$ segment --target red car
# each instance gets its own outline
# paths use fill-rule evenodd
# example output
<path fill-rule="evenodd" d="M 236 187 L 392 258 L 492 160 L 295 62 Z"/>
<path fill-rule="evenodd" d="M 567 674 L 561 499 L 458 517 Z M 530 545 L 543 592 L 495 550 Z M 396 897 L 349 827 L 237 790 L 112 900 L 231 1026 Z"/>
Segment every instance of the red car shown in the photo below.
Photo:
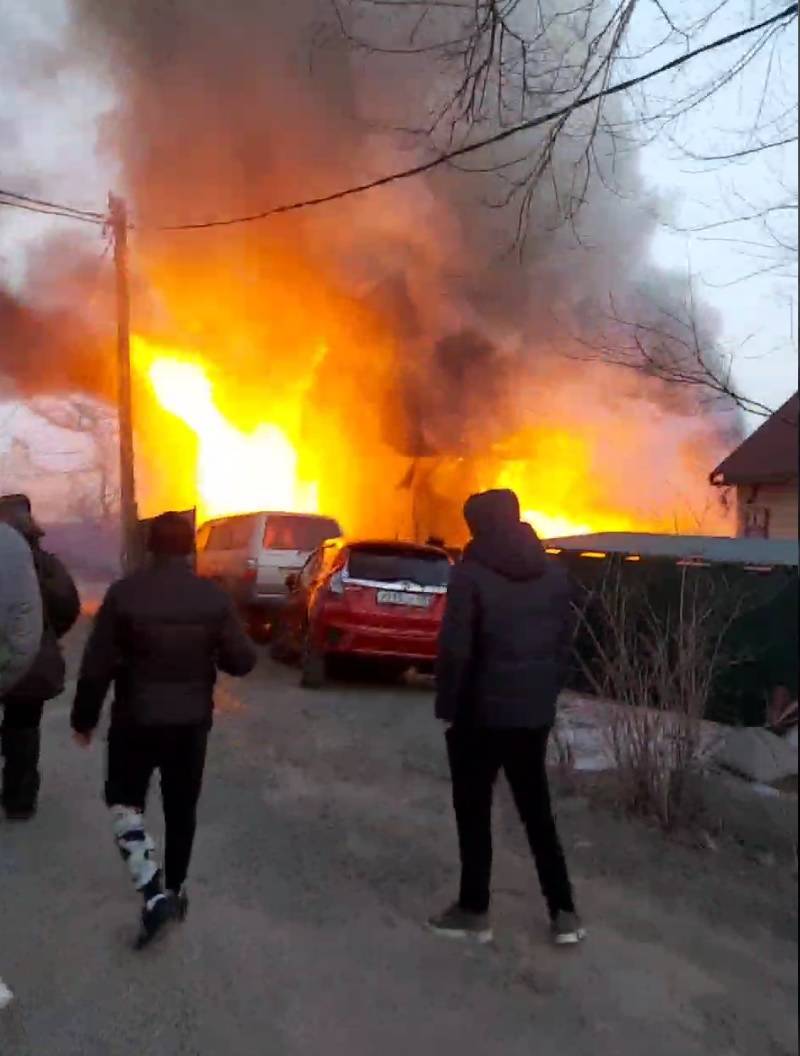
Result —
<path fill-rule="evenodd" d="M 289 596 L 276 630 L 271 654 L 281 661 L 300 657 L 303 685 L 314 689 L 323 685 L 331 658 L 347 656 L 375 660 L 398 670 L 414 667 L 432 669 L 452 561 L 445 549 L 395 541 L 347 541 L 339 539 L 326 542 L 311 555 L 301 572 L 287 577 Z"/>

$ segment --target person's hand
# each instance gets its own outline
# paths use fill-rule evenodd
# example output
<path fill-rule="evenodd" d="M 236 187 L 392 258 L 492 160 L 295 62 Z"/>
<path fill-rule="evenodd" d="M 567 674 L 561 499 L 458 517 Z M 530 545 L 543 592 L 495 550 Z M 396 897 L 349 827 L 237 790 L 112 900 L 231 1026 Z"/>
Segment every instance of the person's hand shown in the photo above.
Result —
<path fill-rule="evenodd" d="M 93 731 L 83 732 L 73 730 L 72 736 L 76 744 L 83 748 L 88 748 L 91 744 L 93 735 Z"/>

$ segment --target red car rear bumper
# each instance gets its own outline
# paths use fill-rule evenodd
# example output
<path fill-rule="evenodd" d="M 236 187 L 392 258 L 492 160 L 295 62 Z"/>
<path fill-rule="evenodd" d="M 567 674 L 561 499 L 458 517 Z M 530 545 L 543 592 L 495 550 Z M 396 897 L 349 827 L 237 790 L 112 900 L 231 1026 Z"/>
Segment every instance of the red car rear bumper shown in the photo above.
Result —
<path fill-rule="evenodd" d="M 421 633 L 414 631 L 401 631 L 373 626 L 325 623 L 315 628 L 312 636 L 314 645 L 326 654 L 358 656 L 415 661 L 432 661 L 436 658 L 438 633 Z"/>

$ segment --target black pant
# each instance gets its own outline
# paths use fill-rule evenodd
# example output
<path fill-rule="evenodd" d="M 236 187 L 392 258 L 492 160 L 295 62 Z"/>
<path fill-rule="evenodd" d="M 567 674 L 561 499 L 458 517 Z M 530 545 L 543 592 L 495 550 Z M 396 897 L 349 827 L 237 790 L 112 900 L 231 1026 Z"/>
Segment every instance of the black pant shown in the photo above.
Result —
<path fill-rule="evenodd" d="M 35 810 L 40 784 L 40 776 L 38 768 L 40 753 L 40 727 L 44 705 L 42 700 L 9 694 L 0 702 L 3 710 L 2 723 L 0 727 L 0 744 L 4 761 L 2 777 L 2 803 L 7 810 L 26 811 Z"/>
<path fill-rule="evenodd" d="M 551 806 L 546 768 L 546 753 L 550 727 L 535 729 L 495 729 L 451 727 L 446 735 L 460 848 L 462 871 L 459 903 L 463 909 L 478 913 L 485 913 L 489 908 L 492 859 L 491 813 L 493 789 L 500 768 L 505 772 L 534 857 L 540 884 L 551 918 L 561 911 L 574 912 L 572 890 Z"/>
<path fill-rule="evenodd" d="M 196 808 L 202 785 L 208 734 L 207 728 L 196 726 L 175 726 L 171 727 L 128 727 L 112 728 L 108 741 L 105 799 L 108 806 L 123 805 L 144 811 L 149 784 L 154 769 L 159 769 L 165 824 L 165 880 L 167 888 L 177 891 L 185 881 L 191 856 L 196 826 Z"/>

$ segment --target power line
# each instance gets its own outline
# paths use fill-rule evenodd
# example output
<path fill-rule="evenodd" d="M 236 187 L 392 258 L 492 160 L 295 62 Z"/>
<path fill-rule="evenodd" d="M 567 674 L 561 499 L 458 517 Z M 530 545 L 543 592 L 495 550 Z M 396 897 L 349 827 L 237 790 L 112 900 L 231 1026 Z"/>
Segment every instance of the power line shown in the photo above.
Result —
<path fill-rule="evenodd" d="M 424 174 L 448 162 L 496 144 L 575 112 L 604 98 L 618 94 L 680 67 L 695 58 L 796 17 L 798 13 L 798 3 L 793 3 L 780 12 L 758 23 L 733 32 L 675 58 L 657 68 L 586 96 L 564 106 L 453 150 L 441 153 L 426 162 L 324 195 L 275 206 L 256 213 L 193 223 L 157 225 L 126 225 L 131 229 L 137 228 L 165 231 L 184 231 L 238 225 L 338 201 L 409 178 Z M 102 225 L 109 221 L 106 215 L 0 189 L 0 205 Z"/>
<path fill-rule="evenodd" d="M 782 11 L 759 23 L 731 33 L 690 51 L 653 70 L 581 98 L 565 106 L 466 145 L 440 154 L 434 158 L 407 169 L 396 171 L 370 181 L 316 197 L 276 206 L 257 213 L 201 222 L 158 226 L 156 230 L 171 231 L 194 230 L 227 226 L 256 221 L 344 199 L 405 179 L 424 174 L 445 163 L 506 140 L 522 132 L 531 130 L 590 105 L 598 100 L 623 92 L 681 66 L 698 56 L 728 45 L 798 15 L 798 3 L 793 3 Z"/>
<path fill-rule="evenodd" d="M 62 206 L 55 203 L 45 203 L 45 205 L 33 204 L 23 200 L 7 200 L 7 193 L 0 188 L 0 205 L 42 215 L 57 216 L 102 226 L 107 221 L 99 214 L 80 213 L 73 210 L 68 206 Z"/>
<path fill-rule="evenodd" d="M 53 202 L 16 192 L 0 189 L 0 194 L 6 197 L 35 205 L 48 207 L 66 211 L 79 215 L 96 219 L 103 219 L 103 214 L 98 212 Z"/>
<path fill-rule="evenodd" d="M 0 206 L 18 209 L 41 215 L 52 216 L 57 216 L 78 221 L 91 223 L 96 225 L 105 223 L 103 220 L 81 216 L 65 211 L 57 209 L 46 209 L 28 205 L 22 203 L 7 201 L 0 198 Z"/>

